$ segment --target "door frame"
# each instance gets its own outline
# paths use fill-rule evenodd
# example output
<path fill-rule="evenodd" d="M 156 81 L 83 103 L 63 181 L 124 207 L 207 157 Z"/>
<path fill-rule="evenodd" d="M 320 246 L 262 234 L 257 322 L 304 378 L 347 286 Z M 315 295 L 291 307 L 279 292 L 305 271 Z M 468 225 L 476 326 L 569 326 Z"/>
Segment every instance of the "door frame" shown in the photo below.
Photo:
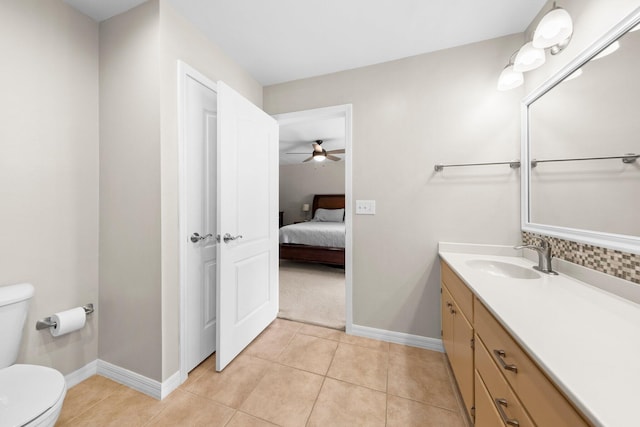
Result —
<path fill-rule="evenodd" d="M 186 263 L 188 239 L 187 220 L 186 215 L 187 201 L 186 154 L 186 120 L 187 102 L 186 91 L 188 78 L 192 78 L 218 94 L 216 83 L 184 62 L 178 61 L 177 67 L 178 91 L 178 192 L 179 208 L 178 213 L 179 233 L 178 237 L 179 243 L 179 294 L 180 301 L 179 324 L 179 360 L 180 384 L 187 380 L 188 374 L 186 363 L 186 326 L 187 322 L 186 313 L 187 268 Z"/>
<path fill-rule="evenodd" d="M 346 333 L 351 334 L 353 326 L 353 305 L 352 303 L 353 295 L 352 291 L 353 287 L 353 259 L 352 252 L 353 244 L 352 240 L 353 232 L 353 210 L 352 187 L 352 161 L 353 157 L 352 142 L 352 103 L 334 106 L 300 111 L 278 114 L 271 116 L 278 121 L 279 126 L 330 118 L 341 117 L 345 118 L 345 156 L 344 160 L 345 164 L 345 225 L 346 229 L 345 244 L 345 312 Z"/>

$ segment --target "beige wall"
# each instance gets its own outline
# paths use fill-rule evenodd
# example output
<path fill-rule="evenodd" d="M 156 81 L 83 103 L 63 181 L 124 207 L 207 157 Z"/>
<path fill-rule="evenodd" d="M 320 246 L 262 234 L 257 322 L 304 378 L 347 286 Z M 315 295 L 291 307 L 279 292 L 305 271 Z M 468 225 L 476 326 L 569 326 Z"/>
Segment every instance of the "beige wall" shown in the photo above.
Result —
<path fill-rule="evenodd" d="M 337 162 L 324 161 L 320 163 L 312 161 L 305 163 L 290 165 L 281 165 L 279 171 L 279 209 L 284 212 L 284 224 L 291 224 L 295 222 L 310 218 L 311 212 L 307 213 L 307 218 L 302 210 L 302 204 L 307 203 L 311 206 L 314 194 L 345 194 L 345 169 L 343 161 Z"/>
<path fill-rule="evenodd" d="M 353 198 L 376 200 L 376 216 L 354 216 L 353 312 L 355 324 L 440 339 L 438 241 L 513 244 L 519 241 L 519 172 L 510 170 L 507 166 L 458 169 L 447 169 L 442 173 L 433 173 L 433 165 L 438 162 L 474 162 L 519 159 L 519 101 L 523 94 L 520 90 L 501 92 L 496 90 L 497 78 L 510 54 L 524 42 L 520 34 L 363 68 L 266 87 L 264 95 L 265 111 L 274 114 L 351 103 L 353 108 Z"/>
<path fill-rule="evenodd" d="M 35 290 L 24 331 L 18 362 L 39 364 L 54 367 L 66 375 L 97 358 L 99 306 L 83 330 L 54 339 L 47 330 L 35 331 L 35 321 L 57 312 L 92 302 L 98 304 L 98 25 L 62 2 L 49 0 L 0 1 L 0 51 L 3 55 L 0 70 L 0 205 L 0 286 L 23 282 L 33 283 Z"/>
<path fill-rule="evenodd" d="M 150 1 L 128 12 L 100 23 L 100 304 L 101 308 L 99 354 L 100 359 L 156 380 L 161 380 L 161 279 L 160 144 L 159 6 L 157 1 Z"/>
<path fill-rule="evenodd" d="M 213 81 L 222 80 L 256 105 L 262 108 L 262 86 L 243 69 L 229 58 L 219 47 L 207 39 L 198 29 L 177 13 L 167 1 L 161 0 L 160 4 L 161 90 L 161 170 L 162 261 L 162 376 L 163 380 L 179 370 L 179 323 L 178 202 L 178 123 L 177 74 L 177 61 L 181 60 L 205 75 Z"/>

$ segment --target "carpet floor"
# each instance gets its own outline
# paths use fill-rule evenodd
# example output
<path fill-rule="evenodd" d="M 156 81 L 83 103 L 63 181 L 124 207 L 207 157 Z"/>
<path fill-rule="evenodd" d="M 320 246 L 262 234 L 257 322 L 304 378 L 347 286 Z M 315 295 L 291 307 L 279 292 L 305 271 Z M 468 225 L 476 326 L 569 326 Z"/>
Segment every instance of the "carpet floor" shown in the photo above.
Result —
<path fill-rule="evenodd" d="M 345 278 L 344 269 L 329 267 L 329 266 L 288 261 L 280 261 L 280 309 L 278 317 L 291 320 L 323 326 L 335 329 L 345 330 Z"/>

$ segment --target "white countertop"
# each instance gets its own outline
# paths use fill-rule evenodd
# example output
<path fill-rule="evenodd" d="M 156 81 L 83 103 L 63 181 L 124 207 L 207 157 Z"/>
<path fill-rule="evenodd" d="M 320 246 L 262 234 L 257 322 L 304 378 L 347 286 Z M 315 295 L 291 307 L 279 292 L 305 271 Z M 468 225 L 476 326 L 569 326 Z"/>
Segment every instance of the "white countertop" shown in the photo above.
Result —
<path fill-rule="evenodd" d="M 620 426 L 640 424 L 638 409 L 640 405 L 640 305 L 563 274 L 556 276 L 540 274 L 540 279 L 518 279 L 497 277 L 469 266 L 466 262 L 473 259 L 481 259 L 504 262 L 530 268 L 536 263 L 520 256 L 504 256 L 517 253 L 506 247 L 470 245 L 467 254 L 463 245 L 441 244 L 439 254 L 460 277 L 555 383 L 596 426 Z"/>

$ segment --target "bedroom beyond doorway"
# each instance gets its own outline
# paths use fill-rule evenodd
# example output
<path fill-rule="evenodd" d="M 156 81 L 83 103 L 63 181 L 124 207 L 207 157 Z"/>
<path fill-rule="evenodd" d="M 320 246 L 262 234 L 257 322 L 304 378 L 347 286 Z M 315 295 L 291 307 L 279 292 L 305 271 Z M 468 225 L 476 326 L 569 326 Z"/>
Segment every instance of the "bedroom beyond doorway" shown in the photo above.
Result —
<path fill-rule="evenodd" d="M 351 197 L 351 106 L 345 105 L 283 114 L 275 116 L 280 125 L 280 183 L 279 187 L 280 225 L 280 296 L 278 317 L 348 331 L 351 324 L 351 211 L 350 203 Z"/>

